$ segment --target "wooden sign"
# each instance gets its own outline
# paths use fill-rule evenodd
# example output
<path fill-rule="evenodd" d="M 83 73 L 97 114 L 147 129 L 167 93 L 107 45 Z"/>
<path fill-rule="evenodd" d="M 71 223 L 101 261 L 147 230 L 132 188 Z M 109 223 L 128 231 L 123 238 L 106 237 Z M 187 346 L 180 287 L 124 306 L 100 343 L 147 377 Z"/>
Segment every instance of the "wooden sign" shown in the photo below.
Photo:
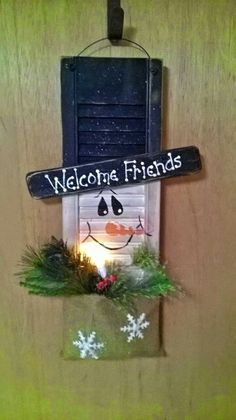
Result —
<path fill-rule="evenodd" d="M 199 151 L 195 146 L 174 149 L 155 154 L 146 154 L 109 160 L 81 165 L 51 169 L 29 173 L 26 177 L 29 191 L 33 197 L 38 199 L 56 196 L 61 196 L 82 193 L 93 190 L 100 189 L 107 187 L 114 187 L 130 185 L 149 182 L 162 179 L 184 175 L 201 170 L 201 163 Z"/>

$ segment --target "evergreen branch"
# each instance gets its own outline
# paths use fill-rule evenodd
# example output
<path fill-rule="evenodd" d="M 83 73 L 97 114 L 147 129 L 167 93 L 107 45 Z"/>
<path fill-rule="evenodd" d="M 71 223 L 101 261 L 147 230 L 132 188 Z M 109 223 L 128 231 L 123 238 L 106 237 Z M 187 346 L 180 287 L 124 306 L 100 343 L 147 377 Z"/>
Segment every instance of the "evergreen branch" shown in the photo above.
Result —
<path fill-rule="evenodd" d="M 29 289 L 29 293 L 46 296 L 86 294 L 94 292 L 99 276 L 96 267 L 91 262 L 89 258 L 85 256 L 82 257 L 80 253 L 76 253 L 74 248 L 69 248 L 65 242 L 52 237 L 50 242 L 44 245 L 37 251 L 28 246 L 21 260 L 22 270 L 17 275 L 21 278 L 20 285 Z"/>
<path fill-rule="evenodd" d="M 133 255 L 132 265 L 129 267 L 117 267 L 117 280 L 105 293 L 107 297 L 123 302 L 132 302 L 137 296 L 151 299 L 160 296 L 166 296 L 170 294 L 175 293 L 178 289 L 167 275 L 165 268 L 160 262 L 158 258 L 156 257 L 155 252 L 146 245 L 143 245 L 136 248 Z"/>
<path fill-rule="evenodd" d="M 30 294 L 46 296 L 67 296 L 84 294 L 99 293 L 124 305 L 131 305 L 134 299 L 138 297 L 143 297 L 151 299 L 160 296 L 166 296 L 177 291 L 178 289 L 167 275 L 165 268 L 159 261 L 154 252 L 145 245 L 137 247 L 134 252 L 131 266 L 123 266 L 116 263 L 108 263 L 106 267 L 108 275 L 114 275 L 116 280 L 100 291 L 97 286 L 101 280 L 96 267 L 87 256 L 77 253 L 73 247 L 68 247 L 66 242 L 52 237 L 50 242 L 44 245 L 37 250 L 31 247 L 27 248 L 21 260 L 21 271 L 17 274 L 20 278 L 20 285 L 27 288 Z"/>

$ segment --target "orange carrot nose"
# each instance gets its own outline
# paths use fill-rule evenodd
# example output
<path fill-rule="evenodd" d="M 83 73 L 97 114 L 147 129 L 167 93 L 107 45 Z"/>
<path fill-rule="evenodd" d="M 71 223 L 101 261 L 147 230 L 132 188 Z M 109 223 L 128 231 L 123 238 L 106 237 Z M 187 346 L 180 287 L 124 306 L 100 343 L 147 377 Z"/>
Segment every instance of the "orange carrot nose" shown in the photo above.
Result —
<path fill-rule="evenodd" d="M 108 235 L 115 236 L 122 235 L 120 236 L 130 235 L 134 234 L 134 229 L 131 227 L 126 226 L 116 222 L 108 222 L 105 227 L 106 232 Z"/>

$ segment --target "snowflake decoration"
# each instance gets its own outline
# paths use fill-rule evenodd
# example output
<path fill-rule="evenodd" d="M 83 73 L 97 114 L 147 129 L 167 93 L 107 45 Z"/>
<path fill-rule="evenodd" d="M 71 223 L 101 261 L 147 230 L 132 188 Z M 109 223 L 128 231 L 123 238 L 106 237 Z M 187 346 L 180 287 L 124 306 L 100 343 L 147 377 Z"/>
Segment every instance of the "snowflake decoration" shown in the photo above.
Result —
<path fill-rule="evenodd" d="M 73 345 L 79 348 L 80 350 L 80 356 L 82 359 L 89 358 L 94 359 L 98 359 L 98 354 L 104 347 L 104 343 L 100 343 L 96 341 L 96 332 L 94 332 L 94 331 L 87 335 L 84 335 L 82 331 L 79 330 L 78 333 L 79 339 L 74 341 L 73 340 Z"/>
<path fill-rule="evenodd" d="M 137 338 L 139 339 L 143 339 L 144 337 L 142 331 L 148 327 L 150 323 L 146 320 L 146 316 L 143 312 L 140 316 L 135 319 L 131 314 L 127 314 L 128 323 L 124 326 L 119 329 L 123 332 L 127 332 L 128 333 L 127 342 L 131 342 L 133 340 Z"/>

